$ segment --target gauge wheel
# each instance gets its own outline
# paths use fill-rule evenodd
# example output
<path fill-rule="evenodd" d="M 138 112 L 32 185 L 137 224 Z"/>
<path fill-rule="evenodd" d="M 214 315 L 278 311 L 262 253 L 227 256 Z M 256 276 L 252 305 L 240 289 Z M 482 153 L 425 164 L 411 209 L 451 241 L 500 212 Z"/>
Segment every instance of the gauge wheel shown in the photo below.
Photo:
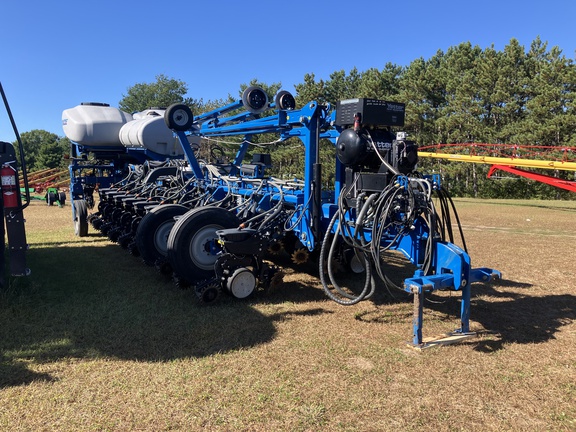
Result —
<path fill-rule="evenodd" d="M 214 266 L 219 248 L 216 242 L 217 238 L 216 230 L 232 228 L 239 226 L 239 220 L 235 214 L 223 208 L 215 207 L 201 207 L 190 211 L 177 221 L 170 233 L 167 245 L 167 255 L 175 274 L 193 283 L 214 276 Z"/>
<path fill-rule="evenodd" d="M 155 264 L 158 259 L 167 257 L 167 243 L 170 232 L 175 224 L 175 217 L 185 214 L 190 208 L 177 204 L 168 204 L 155 207 L 144 216 L 142 218 L 136 229 L 135 241 L 141 256 L 145 263 L 151 266 Z"/>

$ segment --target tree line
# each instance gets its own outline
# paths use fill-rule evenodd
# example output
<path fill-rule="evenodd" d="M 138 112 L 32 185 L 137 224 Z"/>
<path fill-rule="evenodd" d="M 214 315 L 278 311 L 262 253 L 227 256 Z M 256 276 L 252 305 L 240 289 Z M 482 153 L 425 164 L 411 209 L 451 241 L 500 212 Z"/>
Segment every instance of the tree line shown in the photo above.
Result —
<path fill-rule="evenodd" d="M 332 103 L 352 97 L 369 97 L 406 103 L 406 118 L 405 129 L 410 138 L 422 145 L 445 143 L 484 143 L 576 147 L 576 66 L 573 59 L 567 58 L 557 46 L 550 49 L 537 37 L 527 50 L 514 38 L 500 52 L 492 47 L 482 49 L 467 42 L 437 53 L 429 59 L 417 58 L 404 68 L 388 62 L 382 70 L 372 69 L 363 72 L 353 69 L 347 74 L 343 71 L 333 72 L 328 80 L 316 79 L 313 74 L 305 75 L 303 83 L 296 86 L 299 101 L 314 100 Z M 510 177 L 499 180 L 486 180 L 489 166 L 456 162 L 421 160 L 419 165 L 422 171 L 435 171 L 441 173 L 445 183 L 453 195 L 482 197 L 525 198 L 529 197 L 574 199 L 573 194 L 539 183 L 517 177 Z M 574 180 L 574 172 L 553 172 L 541 170 L 543 174 Z"/>
<path fill-rule="evenodd" d="M 298 106 L 310 101 L 334 104 L 343 99 L 363 97 L 396 101 L 406 104 L 405 132 L 420 145 L 443 143 L 470 143 L 474 142 L 569 147 L 576 146 L 576 66 L 573 59 L 565 56 L 559 47 L 550 47 L 537 37 L 527 49 L 514 38 L 500 51 L 491 46 L 483 49 L 468 42 L 439 51 L 429 59 L 417 58 L 405 67 L 387 62 L 382 69 L 335 71 L 326 79 L 319 79 L 312 73 L 304 75 L 303 82 L 295 85 L 295 96 Z M 532 197 L 573 199 L 572 194 L 536 182 L 511 176 L 497 180 L 486 180 L 488 166 L 482 165 L 421 159 L 419 166 L 422 172 L 440 172 L 448 189 L 457 196 L 520 198 Z M 188 86 L 185 82 L 159 74 L 154 83 L 139 83 L 129 88 L 117 106 L 128 112 L 140 111 L 152 106 L 167 106 L 173 103 L 186 103 L 199 114 L 239 98 L 229 95 L 227 99 L 205 101 L 186 97 Z M 299 145 L 295 140 L 268 146 L 273 158 L 275 175 L 298 176 L 303 168 L 303 151 L 294 151 Z M 68 145 L 65 138 L 51 136 L 45 144 L 34 144 L 32 168 L 41 168 L 55 162 L 47 156 L 59 146 Z M 271 100 L 281 87 L 280 83 L 263 83 L 256 80 L 240 85 L 239 94 L 249 85 L 260 85 L 268 92 Z M 334 164 L 334 150 L 325 142 L 322 148 L 322 159 L 327 165 Z M 39 130 L 21 134 L 25 145 L 38 138 Z M 574 172 L 541 172 L 574 181 Z M 262 142 L 274 141 L 274 137 L 257 137 Z M 332 180 L 328 169 L 326 183 Z M 52 150 L 44 149 L 49 141 Z"/>

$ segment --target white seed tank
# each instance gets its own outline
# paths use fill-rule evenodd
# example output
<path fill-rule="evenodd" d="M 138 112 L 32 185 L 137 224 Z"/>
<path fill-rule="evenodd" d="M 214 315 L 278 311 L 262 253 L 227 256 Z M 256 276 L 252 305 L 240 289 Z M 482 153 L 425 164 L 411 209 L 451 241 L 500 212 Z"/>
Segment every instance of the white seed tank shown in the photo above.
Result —
<path fill-rule="evenodd" d="M 119 135 L 121 128 L 127 123 L 133 120 L 132 115 L 121 110 L 102 103 L 83 103 L 73 108 L 64 110 L 62 114 L 62 124 L 64 133 L 70 140 L 82 145 L 109 147 L 122 147 Z"/>
<path fill-rule="evenodd" d="M 183 156 L 183 150 L 172 130 L 167 127 L 164 120 L 164 115 L 165 109 L 153 108 L 133 114 L 133 120 L 123 125 L 119 132 L 119 138 L 121 143 L 128 148 L 145 148 L 151 151 L 164 156 Z"/>

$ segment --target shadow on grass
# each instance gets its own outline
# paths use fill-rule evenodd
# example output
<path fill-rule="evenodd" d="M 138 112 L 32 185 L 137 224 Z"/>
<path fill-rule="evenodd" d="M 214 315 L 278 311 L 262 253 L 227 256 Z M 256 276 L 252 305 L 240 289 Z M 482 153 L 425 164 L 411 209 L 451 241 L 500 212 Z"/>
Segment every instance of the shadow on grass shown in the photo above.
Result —
<path fill-rule="evenodd" d="M 553 338 L 559 328 L 576 319 L 576 296 L 565 294 L 553 294 L 545 296 L 530 295 L 531 283 L 503 279 L 490 284 L 476 283 L 472 285 L 471 319 L 479 323 L 498 339 L 482 341 L 476 345 L 475 350 L 490 352 L 501 349 L 507 344 L 514 343 L 528 344 L 545 342 Z M 428 296 L 425 305 L 424 329 L 426 329 L 426 310 L 435 311 L 435 319 L 453 319 L 457 327 L 460 319 L 461 295 L 457 291 L 448 297 L 432 294 Z M 387 256 L 388 271 L 394 275 L 397 283 L 412 275 L 414 268 L 406 264 L 406 260 L 397 256 Z M 393 293 L 402 301 L 412 301 L 412 296 Z M 383 302 L 389 302 L 385 296 Z"/>
<path fill-rule="evenodd" d="M 108 357 L 140 361 L 159 362 L 185 358 L 196 358 L 252 347 L 272 341 L 276 334 L 276 322 L 297 315 L 317 315 L 329 313 L 320 306 L 327 300 L 323 292 L 300 282 L 289 282 L 279 291 L 246 302 L 226 297 L 215 304 L 206 306 L 199 305 L 192 290 L 179 290 L 153 269 L 145 266 L 116 245 L 94 245 L 88 242 L 82 246 L 41 248 L 31 249 L 28 259 L 33 272 L 29 278 L 13 280 L 7 291 L 0 293 L 0 388 L 25 384 L 38 380 L 49 381 L 53 379 L 49 374 L 34 371 L 34 365 L 53 362 L 65 358 L 101 358 Z M 497 340 L 482 341 L 475 346 L 476 350 L 493 352 L 508 343 L 539 343 L 552 339 L 561 326 L 575 319 L 576 297 L 571 295 L 529 296 L 530 284 L 502 280 L 499 285 L 474 284 L 471 317 L 498 336 Z M 286 302 L 318 302 L 319 306 L 302 311 L 266 315 L 252 306 L 258 302 L 277 303 Z M 457 321 L 459 316 L 459 293 L 448 298 L 432 297 L 425 308 Z M 372 301 L 377 304 L 410 303 L 409 296 L 399 290 L 391 298 L 381 285 Z M 389 270 L 397 283 L 412 274 L 412 270 L 392 261 Z M 297 271 L 314 273 L 315 266 L 296 267 Z M 366 321 L 378 321 L 378 317 L 358 317 Z M 522 288 L 519 294 L 502 288 Z"/>
<path fill-rule="evenodd" d="M 531 295 L 530 289 L 533 285 L 529 283 L 503 279 L 490 284 L 476 283 L 472 285 L 471 319 L 479 323 L 497 339 L 471 343 L 476 344 L 475 349 L 479 351 L 491 352 L 504 348 L 506 344 L 515 343 L 527 344 L 542 343 L 554 338 L 559 328 L 576 320 L 576 296 L 565 294 L 553 294 L 545 296 Z M 411 319 L 413 311 L 412 306 L 413 296 L 402 289 L 404 279 L 412 277 L 415 269 L 399 252 L 388 252 L 382 265 L 383 273 L 392 277 L 392 282 L 396 287 L 386 288 L 379 278 L 378 287 L 370 302 L 379 306 L 391 305 L 391 308 L 380 308 L 376 311 L 361 312 L 356 315 L 357 320 L 372 323 L 404 322 Z M 426 332 L 426 319 L 431 319 L 454 322 L 455 328 L 459 326 L 461 299 L 461 292 L 452 292 L 450 296 L 434 293 L 428 295 L 424 308 L 424 332 Z M 308 290 L 306 296 L 319 296 L 314 299 L 320 301 L 325 294 L 320 290 Z M 311 275 L 318 276 L 317 268 L 308 266 L 307 270 Z"/>
<path fill-rule="evenodd" d="M 110 241 L 108 238 L 101 235 L 91 233 L 86 236 L 81 238 L 81 239 L 77 237 L 67 240 L 66 245 L 74 247 L 76 246 L 80 247 L 84 247 L 88 244 L 94 245 L 99 244 L 106 244 L 111 245 Z M 60 241 L 54 241 L 50 242 L 45 242 L 38 244 L 39 248 L 42 247 L 58 247 L 64 244 Z"/>
<path fill-rule="evenodd" d="M 39 373 L 31 371 L 26 363 L 21 361 L 16 361 L 4 359 L 0 359 L 0 389 L 5 387 L 23 385 L 31 383 L 35 381 L 48 381 L 46 382 L 54 381 L 54 378 L 48 374 L 44 373 Z"/>
<path fill-rule="evenodd" d="M 529 289 L 532 284 L 506 280 L 502 280 L 490 285 L 481 283 L 473 284 L 472 288 L 471 311 L 471 319 L 481 324 L 486 331 L 481 333 L 489 334 L 493 337 L 478 341 L 471 341 L 477 351 L 486 352 L 492 352 L 502 349 L 507 345 L 512 343 L 527 344 L 543 343 L 555 338 L 555 333 L 563 326 L 576 320 L 576 296 L 567 294 L 554 294 L 542 296 L 531 296 Z M 457 322 L 460 316 L 460 294 L 457 293 L 448 298 L 444 297 L 442 301 L 426 303 L 425 307 L 453 318 Z M 502 288 L 521 288 L 520 292 L 509 291 Z"/>
<path fill-rule="evenodd" d="M 517 281 L 502 280 L 492 284 L 477 283 L 472 285 L 471 320 L 480 323 L 492 337 L 481 341 L 474 340 L 468 343 L 475 345 L 475 350 L 483 352 L 493 352 L 504 348 L 510 343 L 529 344 L 543 343 L 555 338 L 555 333 L 563 326 L 576 320 L 576 296 L 568 294 L 554 294 L 543 296 L 530 295 L 531 284 Z M 385 289 L 380 289 L 372 300 L 377 305 L 394 305 L 405 304 L 405 306 L 388 309 L 384 308 L 359 314 L 356 318 L 364 322 L 385 323 L 411 320 L 413 295 L 401 292 L 388 294 Z M 443 293 L 432 293 L 427 295 L 424 307 L 424 336 L 432 336 L 426 333 L 428 319 L 454 322 L 454 330 L 459 326 L 461 299 L 460 292 L 453 292 L 448 296 Z"/>
<path fill-rule="evenodd" d="M 472 319 L 482 324 L 497 339 L 481 341 L 477 344 L 475 349 L 479 351 L 490 352 L 501 349 L 507 344 L 515 343 L 526 344 L 542 343 L 555 338 L 555 334 L 559 328 L 576 320 L 576 296 L 568 294 L 554 294 L 542 296 L 531 296 L 529 290 L 531 284 L 502 280 L 495 285 L 477 284 L 475 292 L 478 296 L 472 299 L 471 309 Z M 519 292 L 500 290 L 501 287 L 509 287 L 527 289 Z"/>
<path fill-rule="evenodd" d="M 108 357 L 141 361 L 160 362 L 183 358 L 197 358 L 259 345 L 273 340 L 276 333 L 275 322 L 296 315 L 315 315 L 325 313 L 321 308 L 279 314 L 265 315 L 252 306 L 259 298 L 249 301 L 240 301 L 224 296 L 220 301 L 210 305 L 199 305 L 193 290 L 180 290 L 153 269 L 145 266 L 116 245 L 94 246 L 89 243 L 83 247 L 60 247 L 31 249 L 27 259 L 33 274 L 27 278 L 12 280 L 11 286 L 0 295 L 0 388 L 28 383 L 35 380 L 52 380 L 51 375 L 35 372 L 33 365 L 53 362 L 65 358 L 99 358 Z M 294 284 L 293 300 L 300 298 L 307 289 Z M 276 302 L 280 295 L 269 295 Z"/>

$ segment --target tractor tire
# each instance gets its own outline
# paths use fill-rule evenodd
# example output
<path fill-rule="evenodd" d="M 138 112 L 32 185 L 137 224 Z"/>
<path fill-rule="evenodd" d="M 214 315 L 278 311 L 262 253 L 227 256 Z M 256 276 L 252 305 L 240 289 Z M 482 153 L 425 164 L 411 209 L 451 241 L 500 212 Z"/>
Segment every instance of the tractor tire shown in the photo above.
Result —
<path fill-rule="evenodd" d="M 176 275 L 192 283 L 215 276 L 214 265 L 217 258 L 215 251 L 211 249 L 217 237 L 215 233 L 218 230 L 237 227 L 240 222 L 235 214 L 223 208 L 206 206 L 191 210 L 177 221 L 170 233 L 167 245 L 167 257 Z"/>
<path fill-rule="evenodd" d="M 54 192 L 50 192 L 46 194 L 46 199 L 47 205 L 52 206 L 57 200 L 57 196 Z"/>
<path fill-rule="evenodd" d="M 60 206 L 64 206 L 66 201 L 66 193 L 64 192 L 58 192 L 58 201 Z"/>
<path fill-rule="evenodd" d="M 174 218 L 185 214 L 190 208 L 177 204 L 168 204 L 155 207 L 146 214 L 141 220 L 136 230 L 135 241 L 141 256 L 145 263 L 150 266 L 154 265 L 158 259 L 167 257 L 167 243 L 170 232 L 176 222 Z"/>
<path fill-rule="evenodd" d="M 80 237 L 84 237 L 88 235 L 88 223 L 87 219 L 88 215 L 87 204 L 85 200 L 75 200 L 74 202 L 75 216 L 74 221 L 75 235 Z"/>

